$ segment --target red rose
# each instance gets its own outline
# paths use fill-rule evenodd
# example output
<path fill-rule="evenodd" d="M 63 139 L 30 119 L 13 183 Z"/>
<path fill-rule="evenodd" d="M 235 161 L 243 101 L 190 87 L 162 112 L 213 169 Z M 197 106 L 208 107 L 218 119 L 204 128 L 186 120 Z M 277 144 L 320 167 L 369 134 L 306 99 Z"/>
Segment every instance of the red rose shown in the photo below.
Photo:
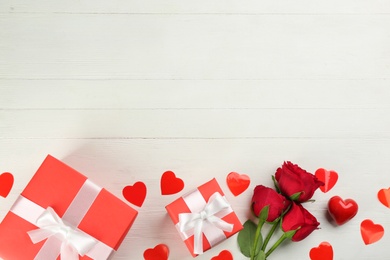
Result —
<path fill-rule="evenodd" d="M 277 219 L 287 207 L 290 203 L 285 197 L 278 193 L 273 189 L 266 187 L 262 185 L 255 186 L 254 193 L 252 199 L 252 207 L 254 212 L 257 217 L 265 206 L 269 205 L 269 211 L 267 219 L 268 222 L 271 222 Z"/>
<path fill-rule="evenodd" d="M 278 168 L 275 175 L 275 179 L 277 180 L 280 189 L 283 194 L 289 197 L 296 193 L 301 192 L 299 198 L 295 200 L 299 202 L 304 202 L 309 200 L 313 195 L 316 189 L 325 184 L 320 181 L 312 174 L 300 168 L 299 166 L 288 161 L 283 164 L 281 168 Z"/>
<path fill-rule="evenodd" d="M 298 231 L 293 235 L 292 240 L 296 242 L 302 240 L 312 233 L 316 229 L 318 229 L 319 223 L 315 217 L 300 204 L 293 203 L 289 211 L 284 216 L 282 220 L 282 230 L 285 232 L 296 230 Z"/>

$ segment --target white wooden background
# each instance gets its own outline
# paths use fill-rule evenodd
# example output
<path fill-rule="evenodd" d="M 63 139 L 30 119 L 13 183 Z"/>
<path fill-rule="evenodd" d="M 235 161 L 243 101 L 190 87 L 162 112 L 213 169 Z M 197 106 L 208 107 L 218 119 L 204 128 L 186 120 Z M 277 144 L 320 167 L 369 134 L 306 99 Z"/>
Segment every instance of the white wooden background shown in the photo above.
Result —
<path fill-rule="evenodd" d="M 340 175 L 339 181 L 329 193 L 318 192 L 315 196 L 316 202 L 308 206 L 320 221 L 322 228 L 300 243 L 287 243 L 269 259 L 309 259 L 309 250 L 325 240 L 333 245 L 336 259 L 387 259 L 390 252 L 390 210 L 379 203 L 376 196 L 380 188 L 390 188 L 390 2 L 386 0 L 326 0 L 221 1 L 207 0 L 190 1 L 176 0 L 154 1 L 147 0 L 23 1 L 1 0 L 0 5 L 0 172 L 11 171 L 15 177 L 15 184 L 8 198 L 0 198 L 0 220 L 4 216 L 45 157 L 49 153 L 80 171 L 121 198 L 122 187 L 144 180 L 148 188 L 147 198 L 133 227 L 113 259 L 141 259 L 145 249 L 165 242 L 171 249 L 170 260 L 192 259 L 165 212 L 164 206 L 179 196 L 213 177 L 217 178 L 241 220 L 245 221 L 249 214 L 248 205 L 255 184 L 271 185 L 270 175 L 285 160 L 290 160 L 313 172 L 320 167 L 337 170 Z M 358 215 L 344 226 L 334 227 L 325 217 L 327 200 L 334 195 L 355 199 L 361 207 Z M 167 170 L 172 170 L 187 183 L 182 193 L 161 197 L 159 187 L 160 175 Z M 385 227 L 385 236 L 377 243 L 365 247 L 360 236 L 360 221 L 369 218 Z M 225 176 L 232 171 L 248 174 L 253 179 L 250 188 L 237 198 L 226 187 Z M 229 249 L 236 259 L 242 259 L 234 236 L 197 259 L 210 259 L 224 249 Z"/>

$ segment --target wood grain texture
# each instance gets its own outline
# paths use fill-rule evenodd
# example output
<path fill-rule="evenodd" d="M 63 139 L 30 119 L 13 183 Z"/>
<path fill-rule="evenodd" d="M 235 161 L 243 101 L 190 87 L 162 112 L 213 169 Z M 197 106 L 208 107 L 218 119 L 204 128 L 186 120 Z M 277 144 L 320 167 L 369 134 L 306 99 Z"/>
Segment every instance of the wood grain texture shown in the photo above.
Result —
<path fill-rule="evenodd" d="M 149 13 L 153 14 L 158 13 L 182 13 L 187 14 L 212 13 L 224 15 L 241 13 L 248 14 L 322 14 L 327 13 L 347 15 L 364 14 L 390 14 L 390 8 L 387 1 L 381 0 L 346 0 L 341 2 L 336 0 L 323 1 L 317 0 L 307 0 L 287 1 L 283 0 L 267 1 L 262 1 L 250 0 L 243 2 L 232 1 L 202 0 L 197 1 L 183 0 L 170 0 L 159 2 L 151 0 L 115 0 L 108 2 L 101 0 L 87 0 L 82 2 L 75 0 L 70 0 L 65 2 L 58 0 L 45 0 L 33 2 L 5 0 L 0 2 L 0 10 L 5 13 L 82 13 L 113 14 L 122 13 L 128 14 Z"/>
<path fill-rule="evenodd" d="M 387 30 L 390 23 L 390 16 L 382 15 L 340 16 L 336 15 L 313 16 L 301 15 L 296 16 L 274 15 L 245 16 L 239 15 L 212 15 L 206 14 L 197 16 L 179 15 L 135 15 L 52 14 L 2 14 L 0 20 L 3 29 L 0 34 L 4 47 L 0 49 L 0 79 L 303 79 L 389 79 L 390 53 L 387 48 L 390 44 L 390 36 Z"/>
<path fill-rule="evenodd" d="M 320 1 L 316 0 L 278 1 L 159 1 L 122 0 L 110 1 L 5 1 L 0 1 L 0 172 L 10 171 L 15 175 L 15 184 L 8 198 L 0 198 L 0 220 L 5 215 L 47 154 L 52 154 L 83 173 L 121 198 L 122 188 L 142 179 L 148 187 L 147 198 L 133 227 L 113 259 L 142 259 L 143 250 L 165 242 L 171 249 L 170 260 L 192 259 L 165 212 L 164 206 L 179 196 L 214 177 L 218 180 L 242 222 L 251 216 L 248 208 L 253 188 L 258 184 L 273 185 L 270 177 L 284 160 L 292 160 L 313 173 L 319 166 L 339 171 L 339 181 L 329 193 L 318 192 L 315 196 L 316 202 L 306 205 L 321 222 L 321 228 L 301 243 L 286 243 L 271 259 L 309 259 L 309 250 L 325 240 L 333 245 L 336 259 L 384 259 L 390 239 L 389 209 L 380 204 L 376 197 L 378 190 L 390 187 L 390 116 L 390 2 L 379 0 Z M 326 219 L 326 203 L 332 195 L 355 199 L 360 207 L 358 215 L 346 225 L 337 228 Z M 386 231 L 382 241 L 365 247 L 359 233 L 360 222 L 367 218 L 383 225 Z M 185 189 L 178 195 L 160 196 L 159 178 L 165 170 L 172 170 L 185 181 Z M 225 182 L 226 175 L 232 171 L 248 174 L 252 179 L 250 189 L 235 198 L 229 191 Z M 234 236 L 196 259 L 210 259 L 224 249 L 230 250 L 236 259 L 243 259 Z"/>

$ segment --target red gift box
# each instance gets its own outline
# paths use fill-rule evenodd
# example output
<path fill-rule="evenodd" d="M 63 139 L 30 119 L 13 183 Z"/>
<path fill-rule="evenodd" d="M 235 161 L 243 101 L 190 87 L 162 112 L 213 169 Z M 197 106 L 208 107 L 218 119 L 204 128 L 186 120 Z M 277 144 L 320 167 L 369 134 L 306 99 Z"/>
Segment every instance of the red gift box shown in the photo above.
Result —
<path fill-rule="evenodd" d="M 195 190 L 183 196 L 166 206 L 166 210 L 176 227 L 189 250 L 194 257 L 208 250 L 212 247 L 238 232 L 243 228 L 242 224 L 226 199 L 222 190 L 216 180 L 212 180 L 200 186 Z"/>
<path fill-rule="evenodd" d="M 69 252 L 77 259 L 106 259 L 110 257 L 111 253 L 119 247 L 134 221 L 138 212 L 110 193 L 106 190 L 99 187 L 75 170 L 60 161 L 49 155 L 42 164 L 5 217 L 0 226 L 0 259 L 9 260 L 42 259 L 47 260 L 60 259 L 60 251 L 62 260 L 67 258 L 62 255 Z M 56 221 L 53 229 L 53 222 L 49 221 Z M 64 241 L 64 237 L 69 240 Z"/>

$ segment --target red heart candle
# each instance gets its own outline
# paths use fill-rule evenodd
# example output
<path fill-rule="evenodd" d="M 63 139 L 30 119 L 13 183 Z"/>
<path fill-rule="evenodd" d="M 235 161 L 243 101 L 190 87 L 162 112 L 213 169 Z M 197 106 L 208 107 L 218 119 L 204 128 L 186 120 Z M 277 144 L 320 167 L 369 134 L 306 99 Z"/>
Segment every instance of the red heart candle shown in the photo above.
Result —
<path fill-rule="evenodd" d="M 232 172 L 227 175 L 227 179 L 226 179 L 228 187 L 235 197 L 242 193 L 249 187 L 250 183 L 250 178 L 248 175 L 236 173 L 237 172 Z"/>
<path fill-rule="evenodd" d="M 357 214 L 358 210 L 358 205 L 354 200 L 350 199 L 343 200 L 342 198 L 338 196 L 334 196 L 329 200 L 328 205 L 328 211 L 330 215 L 335 221 L 338 225 L 340 225 L 344 224 L 354 217 Z"/>

